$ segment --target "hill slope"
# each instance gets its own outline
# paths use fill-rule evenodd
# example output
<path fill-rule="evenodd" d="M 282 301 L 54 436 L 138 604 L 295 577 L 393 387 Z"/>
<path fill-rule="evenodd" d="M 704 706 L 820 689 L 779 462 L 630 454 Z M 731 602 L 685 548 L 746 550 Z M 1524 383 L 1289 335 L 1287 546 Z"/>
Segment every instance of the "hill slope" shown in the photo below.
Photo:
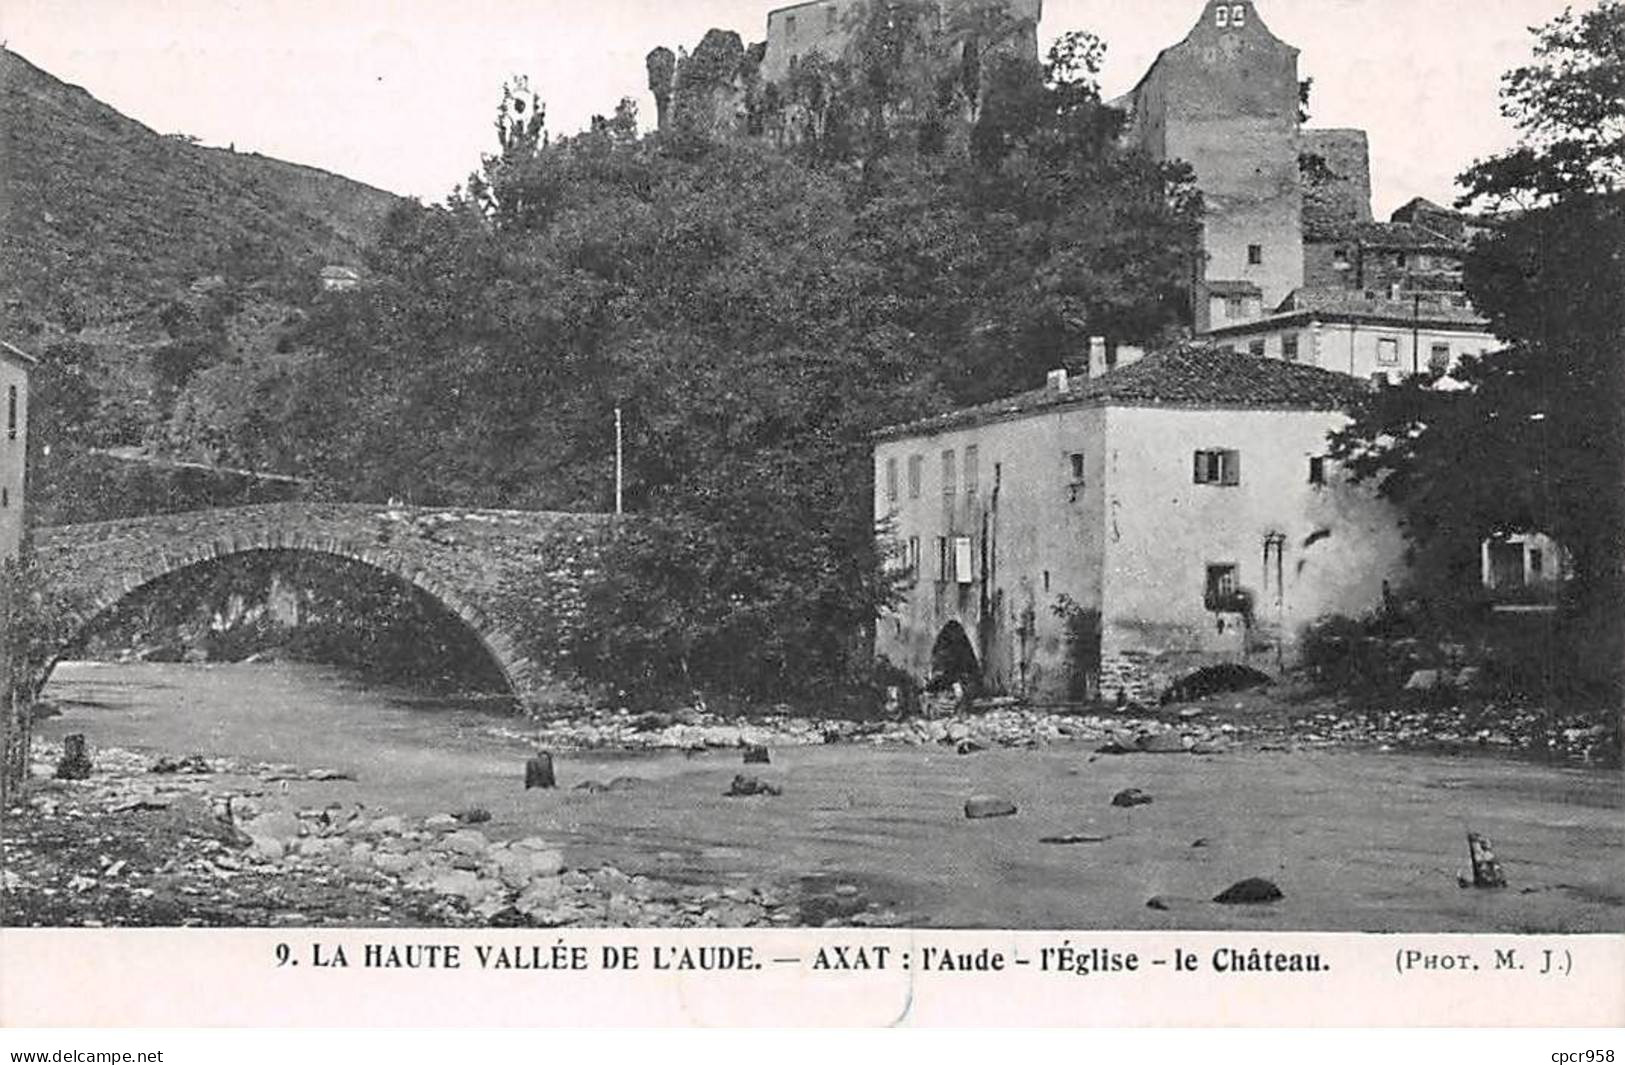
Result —
<path fill-rule="evenodd" d="M 354 261 L 397 198 L 389 193 L 318 170 L 262 157 L 200 147 L 178 137 L 162 136 L 9 51 L 0 49 L 0 283 L 0 327 L 24 337 L 128 320 L 211 274 L 248 281 L 332 262 Z"/>

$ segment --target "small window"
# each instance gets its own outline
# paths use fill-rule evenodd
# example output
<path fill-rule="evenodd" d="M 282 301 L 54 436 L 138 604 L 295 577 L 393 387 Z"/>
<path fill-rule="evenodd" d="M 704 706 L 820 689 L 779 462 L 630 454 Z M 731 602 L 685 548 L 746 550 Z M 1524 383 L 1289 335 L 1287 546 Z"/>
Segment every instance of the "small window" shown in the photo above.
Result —
<path fill-rule="evenodd" d="M 917 579 L 919 575 L 921 558 L 920 557 L 920 540 L 918 536 L 912 536 L 908 538 L 905 560 L 906 574 L 911 579 Z"/>
<path fill-rule="evenodd" d="M 946 537 L 937 537 L 937 544 L 939 560 L 938 573 L 938 580 L 942 582 L 951 581 L 953 572 L 953 558 L 950 539 Z"/>
<path fill-rule="evenodd" d="M 1236 4 L 1231 6 L 1230 19 L 1233 26 L 1239 27 L 1245 25 L 1246 15 L 1246 10 L 1244 5 Z"/>
<path fill-rule="evenodd" d="M 1282 336 L 1282 355 L 1284 360 L 1294 362 L 1299 359 L 1299 336 L 1294 333 L 1289 333 Z"/>
<path fill-rule="evenodd" d="M 1256 357 L 1263 357 L 1266 352 L 1266 346 L 1264 338 L 1253 339 L 1249 343 L 1249 354 Z"/>
<path fill-rule="evenodd" d="M 1378 339 L 1377 361 L 1379 365 L 1390 366 L 1397 365 L 1399 361 L 1397 338 L 1384 337 Z"/>
<path fill-rule="evenodd" d="M 1309 458 L 1308 480 L 1311 485 L 1320 486 L 1326 484 L 1326 459 L 1321 456 L 1314 456 Z"/>
<path fill-rule="evenodd" d="M 956 470 L 955 453 L 952 449 L 941 452 L 941 474 L 942 494 L 946 497 L 953 497 L 956 493 Z"/>
<path fill-rule="evenodd" d="M 1085 457 L 1084 453 L 1079 452 L 1070 454 L 1069 459 L 1071 478 L 1072 484 L 1081 484 L 1085 478 Z"/>
<path fill-rule="evenodd" d="M 963 471 L 966 497 L 970 498 L 975 496 L 979 489 L 979 449 L 977 445 L 970 445 L 965 448 Z"/>
<path fill-rule="evenodd" d="M 1232 355 L 1236 354 L 1234 345 L 1227 344 L 1221 346 L 1218 350 L 1223 354 L 1228 355 Z"/>
<path fill-rule="evenodd" d="M 1250 244 L 1248 247 L 1248 265 L 1261 265 L 1263 262 L 1263 250 L 1262 245 L 1256 244 Z"/>
<path fill-rule="evenodd" d="M 9 489 L 4 487 L 0 487 L 0 508 L 9 508 Z"/>
<path fill-rule="evenodd" d="M 7 407 L 7 431 L 8 439 L 15 440 L 18 435 L 19 411 L 19 397 L 17 385 L 8 386 Z"/>
<path fill-rule="evenodd" d="M 1229 9 L 1227 5 L 1221 4 L 1215 8 L 1215 20 L 1217 27 L 1224 28 L 1229 25 Z"/>
<path fill-rule="evenodd" d="M 916 499 L 920 497 L 922 489 L 924 456 L 916 454 L 910 457 L 908 467 L 909 498 Z"/>
<path fill-rule="evenodd" d="M 1450 347 L 1448 343 L 1436 343 L 1431 346 L 1429 362 L 1429 371 L 1436 376 L 1442 376 L 1449 370 L 1451 361 Z"/>
<path fill-rule="evenodd" d="M 894 502 L 899 499 L 899 481 L 897 461 L 895 457 L 886 459 L 886 483 L 888 500 Z"/>
<path fill-rule="evenodd" d="M 1226 317 L 1230 319 L 1240 319 L 1244 317 L 1246 307 L 1244 298 L 1237 296 L 1231 296 L 1226 298 L 1225 304 L 1226 308 Z"/>
<path fill-rule="evenodd" d="M 1204 591 L 1204 606 L 1210 610 L 1228 610 L 1234 608 L 1237 604 L 1239 590 L 1238 569 L 1234 563 L 1207 564 Z"/>
<path fill-rule="evenodd" d="M 1530 549 L 1528 554 L 1529 568 L 1532 577 L 1538 579 L 1543 575 L 1544 559 L 1543 552 L 1539 549 Z"/>
<path fill-rule="evenodd" d="M 1239 452 L 1234 450 L 1208 450 L 1194 452 L 1193 474 L 1194 484 L 1214 484 L 1228 486 L 1240 485 L 1240 471 Z"/>

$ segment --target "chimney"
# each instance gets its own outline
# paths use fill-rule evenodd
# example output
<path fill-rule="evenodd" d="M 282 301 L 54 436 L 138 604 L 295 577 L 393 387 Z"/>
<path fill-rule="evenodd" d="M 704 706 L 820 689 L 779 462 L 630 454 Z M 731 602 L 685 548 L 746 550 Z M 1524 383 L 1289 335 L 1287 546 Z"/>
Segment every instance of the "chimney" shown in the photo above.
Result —
<path fill-rule="evenodd" d="M 1069 394 L 1069 379 L 1067 370 L 1062 368 L 1049 371 L 1047 381 L 1047 390 L 1053 393 L 1062 394 Z"/>
<path fill-rule="evenodd" d="M 1092 336 L 1089 340 L 1088 376 L 1092 378 L 1098 377 L 1107 372 L 1109 368 L 1107 356 L 1107 344 L 1104 337 Z"/>

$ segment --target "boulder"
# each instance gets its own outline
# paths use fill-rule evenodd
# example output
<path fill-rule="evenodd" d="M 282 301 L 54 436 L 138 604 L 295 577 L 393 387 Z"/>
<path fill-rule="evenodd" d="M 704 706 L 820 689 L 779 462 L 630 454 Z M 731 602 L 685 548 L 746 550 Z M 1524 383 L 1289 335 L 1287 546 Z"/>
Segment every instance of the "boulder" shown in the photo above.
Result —
<path fill-rule="evenodd" d="M 756 744 L 752 744 L 745 747 L 743 753 L 743 764 L 759 764 L 763 765 L 770 764 L 770 755 L 767 746 Z"/>
<path fill-rule="evenodd" d="M 1229 744 L 1221 738 L 1214 737 L 1194 743 L 1190 749 L 1191 753 L 1197 755 L 1212 755 L 1221 754 L 1227 751 Z"/>
<path fill-rule="evenodd" d="M 1188 749 L 1179 733 L 1174 731 L 1158 733 L 1142 736 L 1139 743 L 1140 749 L 1148 753 L 1187 753 Z"/>
<path fill-rule="evenodd" d="M 391 815 L 372 820 L 367 827 L 368 832 L 375 836 L 399 836 L 405 829 L 404 819 L 399 816 Z"/>
<path fill-rule="evenodd" d="M 517 846 L 498 853 L 495 859 L 496 873 L 505 885 L 514 888 L 524 888 L 533 880 L 540 878 L 551 878 L 563 870 L 563 856 L 558 850 L 534 850 Z"/>
<path fill-rule="evenodd" d="M 484 856 L 489 849 L 489 841 L 483 833 L 473 829 L 463 829 L 445 836 L 440 842 L 441 846 L 452 853 L 466 857 L 478 858 Z"/>
<path fill-rule="evenodd" d="M 284 811 L 275 811 L 262 814 L 243 826 L 251 837 L 261 837 L 274 839 L 286 842 L 299 837 L 301 830 L 301 823 L 294 814 Z"/>
<path fill-rule="evenodd" d="M 488 810 L 478 807 L 474 807 L 459 812 L 454 815 L 461 824 L 470 825 L 485 823 L 492 820 L 492 814 Z"/>
<path fill-rule="evenodd" d="M 1404 686 L 1404 690 L 1410 692 L 1429 692 L 1434 690 L 1439 686 L 1440 678 L 1440 671 L 1433 669 L 1420 669 L 1413 672 Z"/>
<path fill-rule="evenodd" d="M 979 752 L 984 750 L 984 746 L 969 738 L 959 741 L 955 748 L 958 755 L 967 755 Z"/>
<path fill-rule="evenodd" d="M 1488 838 L 1476 833 L 1468 833 L 1467 837 L 1472 871 L 1472 886 L 1478 888 L 1506 888 L 1507 879 L 1496 858 Z"/>
<path fill-rule="evenodd" d="M 1128 788 L 1117 793 L 1110 802 L 1113 807 L 1127 808 L 1151 803 L 1155 800 L 1151 796 L 1136 788 Z"/>
<path fill-rule="evenodd" d="M 65 780 L 84 780 L 90 777 L 93 767 L 88 751 L 88 746 L 84 734 L 72 734 L 64 737 L 63 746 L 63 753 L 54 770 L 55 778 Z"/>
<path fill-rule="evenodd" d="M 1114 755 L 1122 755 L 1132 753 L 1139 750 L 1139 742 L 1132 736 L 1119 730 L 1110 733 L 1103 744 L 1097 749 L 1095 753 Z"/>
<path fill-rule="evenodd" d="M 286 852 L 286 847 L 283 841 L 275 836 L 250 834 L 251 844 L 251 853 L 256 856 L 267 860 L 274 861 L 282 859 Z"/>
<path fill-rule="evenodd" d="M 547 752 L 540 752 L 526 762 L 525 790 L 536 788 L 549 789 L 556 787 L 556 783 L 552 755 Z"/>
<path fill-rule="evenodd" d="M 403 876 L 423 865 L 420 856 L 412 854 L 373 853 L 372 860 L 373 867 L 386 874 L 397 876 Z"/>
<path fill-rule="evenodd" d="M 1016 804 L 1005 798 L 994 796 L 974 796 L 965 802 L 964 811 L 966 819 L 983 819 L 1013 816 L 1018 812 Z"/>
<path fill-rule="evenodd" d="M 483 880 L 473 872 L 464 870 L 448 869 L 435 874 L 429 888 L 439 894 L 462 898 L 472 904 L 477 903 L 491 893 L 493 886 L 489 881 Z"/>
<path fill-rule="evenodd" d="M 1146 902 L 1146 907 L 1153 910 L 1162 911 L 1167 911 L 1172 908 L 1168 900 L 1161 896 L 1154 896 Z"/>
<path fill-rule="evenodd" d="M 425 819 L 423 825 L 425 829 L 432 832 L 442 832 L 456 829 L 459 823 L 453 815 L 447 814 L 437 814 Z"/>
<path fill-rule="evenodd" d="M 1278 886 L 1268 879 L 1254 877 L 1239 881 L 1214 897 L 1213 902 L 1227 905 L 1272 903 L 1281 899 L 1285 896 Z"/>
<path fill-rule="evenodd" d="M 765 782 L 756 777 L 743 774 L 739 774 L 734 777 L 728 791 L 724 793 L 725 797 L 744 797 L 760 795 L 777 796 L 782 794 L 782 787 L 771 783 Z"/>

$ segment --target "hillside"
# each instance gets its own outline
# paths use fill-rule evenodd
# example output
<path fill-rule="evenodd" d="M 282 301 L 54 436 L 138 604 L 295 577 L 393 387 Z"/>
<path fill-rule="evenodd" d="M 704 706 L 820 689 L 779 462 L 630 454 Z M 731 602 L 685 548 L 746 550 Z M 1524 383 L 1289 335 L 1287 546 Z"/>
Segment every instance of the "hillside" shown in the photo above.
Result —
<path fill-rule="evenodd" d="M 0 126 L 4 139 L 0 184 L 1 328 L 21 337 L 78 332 L 82 327 L 126 323 L 212 274 L 243 282 L 296 275 L 323 263 L 355 261 L 397 197 L 326 172 L 262 157 L 200 147 L 175 136 L 163 136 L 44 71 L 14 52 L 0 50 Z"/>

